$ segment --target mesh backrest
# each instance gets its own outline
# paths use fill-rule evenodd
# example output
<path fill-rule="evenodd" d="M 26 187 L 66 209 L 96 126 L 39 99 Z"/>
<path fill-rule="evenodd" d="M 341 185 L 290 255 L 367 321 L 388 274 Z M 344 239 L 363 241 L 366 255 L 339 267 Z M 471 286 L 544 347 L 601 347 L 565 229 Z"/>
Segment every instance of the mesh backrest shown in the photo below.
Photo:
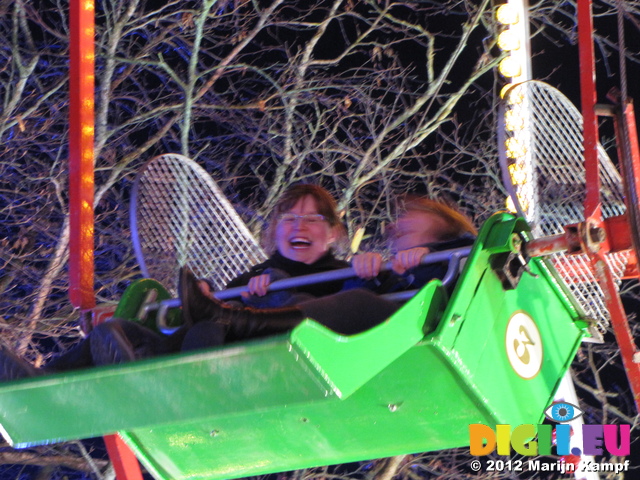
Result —
<path fill-rule="evenodd" d="M 209 279 L 215 289 L 222 289 L 228 281 L 251 266 L 266 259 L 266 255 L 235 210 L 206 171 L 187 157 L 175 154 L 157 156 L 146 164 L 137 176 L 132 194 L 131 207 L 131 227 L 135 252 L 144 275 L 159 281 L 175 294 L 179 266 L 188 265 L 196 276 Z"/>
<path fill-rule="evenodd" d="M 512 180 L 514 201 L 530 224 L 535 237 L 564 233 L 564 226 L 584 221 L 584 202 L 586 191 L 583 147 L 582 116 L 572 103 L 559 91 L 542 82 L 530 81 L 512 87 L 504 97 L 504 116 L 500 131 L 502 165 L 509 173 Z M 553 256 L 553 263 L 589 316 L 597 320 L 602 330 L 609 323 L 609 316 L 604 300 L 604 295 L 592 271 L 586 255 L 570 256 L 560 253 Z M 622 214 L 626 211 L 621 176 L 600 144 L 598 150 L 600 172 L 602 212 L 605 218 Z M 607 259 L 615 278 L 619 281 L 624 271 L 627 261 L 628 252 L 608 254 Z"/>

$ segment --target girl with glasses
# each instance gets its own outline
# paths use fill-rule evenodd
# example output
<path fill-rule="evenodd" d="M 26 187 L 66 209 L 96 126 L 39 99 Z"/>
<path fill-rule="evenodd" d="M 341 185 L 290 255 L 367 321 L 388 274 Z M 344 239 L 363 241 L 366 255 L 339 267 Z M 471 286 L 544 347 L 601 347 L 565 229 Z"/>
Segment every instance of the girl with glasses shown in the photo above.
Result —
<path fill-rule="evenodd" d="M 230 282 L 226 288 L 248 285 L 250 294 L 244 296 L 242 300 L 245 305 L 256 307 L 276 307 L 295 304 L 306 299 L 328 295 L 340 291 L 342 287 L 342 282 L 332 282 L 307 286 L 280 292 L 268 292 L 268 286 L 273 281 L 284 278 L 310 274 L 348 267 L 348 263 L 335 257 L 333 247 L 345 240 L 346 236 L 334 199 L 328 191 L 316 185 L 300 184 L 289 188 L 280 198 L 271 215 L 265 237 L 266 249 L 272 254 L 266 261 L 253 267 Z M 210 293 L 206 285 L 201 285 L 206 293 Z"/>

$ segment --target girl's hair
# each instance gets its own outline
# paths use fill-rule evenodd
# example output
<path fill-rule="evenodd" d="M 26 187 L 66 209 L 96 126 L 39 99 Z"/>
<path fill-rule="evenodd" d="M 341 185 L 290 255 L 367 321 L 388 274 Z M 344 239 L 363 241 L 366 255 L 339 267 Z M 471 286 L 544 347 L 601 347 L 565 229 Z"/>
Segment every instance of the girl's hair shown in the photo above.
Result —
<path fill-rule="evenodd" d="M 477 230 L 470 219 L 465 215 L 456 209 L 440 201 L 432 200 L 425 197 L 407 196 L 401 199 L 399 211 L 400 214 L 413 211 L 430 213 L 436 215 L 446 222 L 447 228 L 438 232 L 439 241 L 446 241 L 454 239 L 466 234 L 477 235 Z"/>
<path fill-rule="evenodd" d="M 315 201 L 319 214 L 323 215 L 330 226 L 335 229 L 337 237 L 337 241 L 343 241 L 346 237 L 346 230 L 342 224 L 336 201 L 333 197 L 327 190 L 320 186 L 309 184 L 298 184 L 290 187 L 282 194 L 271 213 L 269 225 L 266 232 L 265 245 L 265 249 L 269 252 L 275 251 L 276 247 L 275 237 L 278 221 L 278 217 L 292 209 L 298 201 L 305 197 L 312 197 Z"/>

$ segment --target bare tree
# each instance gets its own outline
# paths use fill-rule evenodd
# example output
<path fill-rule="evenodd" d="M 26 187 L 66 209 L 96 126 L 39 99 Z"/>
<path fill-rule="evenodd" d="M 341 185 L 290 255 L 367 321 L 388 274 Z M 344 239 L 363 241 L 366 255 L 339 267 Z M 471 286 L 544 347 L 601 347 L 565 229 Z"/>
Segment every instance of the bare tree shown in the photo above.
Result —
<path fill-rule="evenodd" d="M 129 187 L 135 173 L 145 161 L 160 153 L 179 152 L 196 160 L 211 173 L 255 233 L 260 233 L 266 216 L 281 192 L 294 182 L 310 181 L 326 185 L 340 200 L 349 232 L 366 227 L 365 248 L 380 248 L 384 226 L 390 219 L 396 194 L 409 190 L 455 201 L 481 221 L 502 205 L 503 197 L 496 159 L 494 122 L 499 87 L 494 68 L 499 60 L 494 44 L 493 3 L 488 0 L 406 1 L 378 0 L 317 0 L 299 1 L 200 0 L 157 2 L 150 0 L 103 0 L 96 5 L 96 122 L 95 126 L 96 292 L 99 302 L 116 302 L 127 283 L 140 274 L 128 237 L 127 215 Z M 2 341 L 39 366 L 84 335 L 77 326 L 77 314 L 67 300 L 68 218 L 67 170 L 68 56 L 68 4 L 53 0 L 0 0 L 0 201 L 3 228 L 0 236 Z M 348 478 L 464 477 L 464 449 L 375 462 L 343 475 Z M 557 43 L 575 42 L 575 4 L 540 1 L 532 9 L 536 35 L 547 35 Z M 594 389 L 609 418 L 615 408 L 625 422 L 634 416 L 628 404 L 618 406 L 598 383 L 599 361 L 583 355 L 584 375 L 596 383 L 582 382 L 585 389 Z M 51 465 L 51 455 L 64 464 L 72 454 L 81 462 L 92 456 L 72 449 L 62 453 L 35 449 L 29 462 Z M 627 17 L 638 24 L 638 2 L 624 1 Z M 599 43 L 608 56 L 616 52 L 614 41 L 600 36 Z M 599 2 L 600 15 L 610 15 L 616 1 Z M 291 475 L 302 478 L 329 475 L 323 470 Z M 96 459 L 95 477 L 110 475 Z M 637 52 L 626 52 L 631 61 L 637 61 Z"/>

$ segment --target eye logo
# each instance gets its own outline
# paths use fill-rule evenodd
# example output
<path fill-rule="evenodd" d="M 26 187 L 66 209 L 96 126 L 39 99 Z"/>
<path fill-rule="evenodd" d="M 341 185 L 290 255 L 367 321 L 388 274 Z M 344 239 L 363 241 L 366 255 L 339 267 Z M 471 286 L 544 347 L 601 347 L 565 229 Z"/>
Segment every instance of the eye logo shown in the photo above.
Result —
<path fill-rule="evenodd" d="M 553 404 L 546 409 L 544 413 L 546 417 L 550 420 L 561 423 L 565 422 L 569 422 L 579 417 L 584 413 L 581 409 L 574 405 L 569 403 L 563 402 L 559 402 Z"/>

